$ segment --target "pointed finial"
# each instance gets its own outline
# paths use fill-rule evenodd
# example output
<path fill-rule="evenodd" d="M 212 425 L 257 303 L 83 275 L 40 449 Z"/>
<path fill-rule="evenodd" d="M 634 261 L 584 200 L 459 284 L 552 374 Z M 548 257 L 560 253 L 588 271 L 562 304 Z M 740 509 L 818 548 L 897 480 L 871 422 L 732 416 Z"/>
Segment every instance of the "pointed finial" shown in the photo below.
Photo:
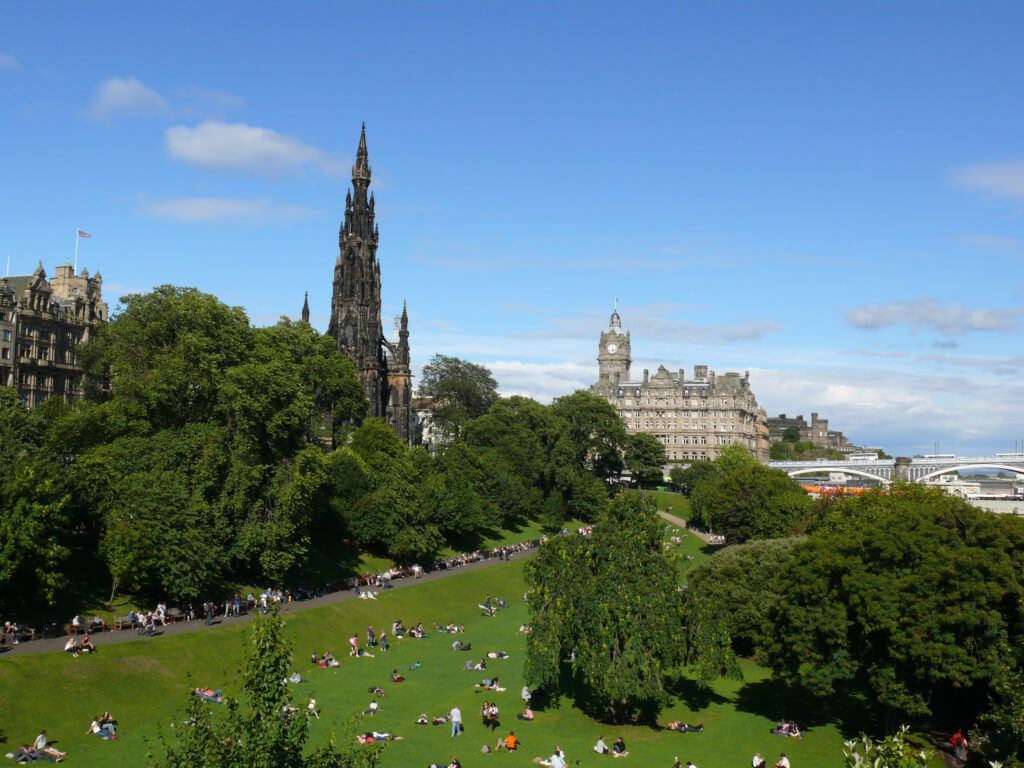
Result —
<path fill-rule="evenodd" d="M 308 301 L 308 291 L 306 291 L 305 294 L 304 304 L 303 305 L 301 314 L 302 322 L 309 324 L 309 319 L 310 313 Z"/>

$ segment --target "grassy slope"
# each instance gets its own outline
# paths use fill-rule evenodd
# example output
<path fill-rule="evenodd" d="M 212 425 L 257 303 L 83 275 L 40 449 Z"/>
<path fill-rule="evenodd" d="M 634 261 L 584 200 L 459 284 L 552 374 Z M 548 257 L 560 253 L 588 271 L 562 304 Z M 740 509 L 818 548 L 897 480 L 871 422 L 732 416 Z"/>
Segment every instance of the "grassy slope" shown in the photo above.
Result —
<path fill-rule="evenodd" d="M 531 723 L 516 722 L 522 678 L 523 638 L 514 631 L 526 618 L 521 561 L 390 592 L 376 602 L 358 600 L 289 615 L 289 632 L 295 643 L 296 666 L 312 684 L 293 687 L 297 698 L 314 695 L 325 716 L 313 725 L 314 742 L 340 728 L 351 711 L 365 709 L 370 699 L 366 688 L 379 683 L 388 691 L 379 715 L 366 723 L 367 729 L 388 730 L 408 738 L 386 748 L 386 766 L 444 764 L 454 752 L 468 768 L 493 760 L 529 767 L 532 756 L 547 756 L 558 742 L 571 758 L 588 765 L 607 761 L 586 753 L 599 733 L 624 736 L 636 765 L 669 766 L 675 754 L 704 768 L 744 765 L 755 749 L 771 759 L 785 749 L 796 768 L 833 764 L 839 760 L 841 735 L 832 715 L 807 704 L 807 698 L 767 681 L 765 671 L 745 662 L 745 682 L 721 681 L 707 695 L 683 685 L 677 703 L 662 714 L 661 723 L 674 719 L 705 722 L 708 730 L 702 735 L 684 735 L 642 727 L 609 728 L 592 722 L 566 700 Z M 207 685 L 237 692 L 243 628 L 225 627 L 178 637 L 138 641 L 104 648 L 95 656 L 74 660 L 60 652 L 0 660 L 0 709 L 7 750 L 33 737 L 42 726 L 71 754 L 70 763 L 83 766 L 144 765 L 146 736 L 154 737 L 157 722 L 166 729 L 191 686 Z M 474 658 L 491 649 L 511 652 L 512 660 L 491 662 L 489 673 L 500 675 L 508 692 L 497 694 L 502 713 L 502 734 L 514 727 L 524 746 L 516 755 L 483 756 L 480 747 L 497 739 L 480 726 L 476 714 L 485 696 L 473 692 L 472 684 L 484 675 L 461 670 L 467 655 L 449 651 L 451 637 L 434 631 L 426 641 L 400 640 L 389 653 L 358 661 L 343 655 L 347 637 L 372 623 L 380 630 L 397 617 L 411 623 L 455 620 L 465 622 Z M 421 711 L 433 716 L 447 711 L 456 702 L 463 710 L 468 732 L 451 743 L 447 727 L 416 726 L 412 722 Z M 107 708 L 120 719 L 122 738 L 110 743 L 82 734 L 92 715 Z M 774 720 L 789 715 L 813 728 L 804 740 L 787 740 L 767 734 Z M 511 606 L 494 618 L 481 617 L 476 605 L 486 593 L 503 596 Z M 310 651 L 329 649 L 344 661 L 338 670 L 321 670 L 307 662 Z M 681 571 L 707 555 L 695 538 L 687 538 L 680 549 L 694 555 L 694 561 L 680 560 Z M 399 686 L 386 682 L 389 671 L 397 666 L 408 678 Z M 844 729 L 848 735 L 862 724 L 850 722 Z M 420 670 L 406 671 L 417 659 L 424 664 Z M 862 709 L 860 702 L 845 703 L 849 710 Z"/>

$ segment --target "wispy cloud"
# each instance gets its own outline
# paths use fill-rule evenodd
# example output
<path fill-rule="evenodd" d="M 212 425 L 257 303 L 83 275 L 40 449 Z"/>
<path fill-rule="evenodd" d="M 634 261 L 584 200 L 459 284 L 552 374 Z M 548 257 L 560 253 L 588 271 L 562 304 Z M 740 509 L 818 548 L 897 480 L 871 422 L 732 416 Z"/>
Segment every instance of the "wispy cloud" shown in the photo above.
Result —
<path fill-rule="evenodd" d="M 10 54 L 0 52 L 0 71 L 5 70 L 15 70 L 20 68 L 20 64 L 14 56 Z"/>
<path fill-rule="evenodd" d="M 1004 249 L 1011 248 L 1021 248 L 1024 244 L 1024 240 L 1018 238 L 999 235 L 985 234 L 963 234 L 954 236 L 956 239 L 967 244 L 990 248 Z"/>
<path fill-rule="evenodd" d="M 205 121 L 193 128 L 182 125 L 170 127 L 165 132 L 166 149 L 171 156 L 196 167 L 220 170 L 251 170 L 273 174 L 308 167 L 316 168 L 327 173 L 338 173 L 344 171 L 344 164 L 336 157 L 322 150 L 272 130 L 240 123 L 227 123 L 215 121 Z"/>
<path fill-rule="evenodd" d="M 692 310 L 693 306 L 668 303 L 658 303 L 648 305 L 619 308 L 624 326 L 628 326 L 632 334 L 645 339 L 705 343 L 722 343 L 758 340 L 783 329 L 782 323 L 766 320 L 747 320 L 734 323 L 695 323 L 687 320 L 673 319 L 672 314 L 681 311 Z M 549 329 L 522 334 L 523 338 L 554 338 L 594 339 L 595 329 L 606 327 L 608 314 L 590 311 L 578 314 L 549 318 Z"/>
<path fill-rule="evenodd" d="M 106 121 L 116 115 L 135 116 L 153 116 L 170 113 L 170 105 L 160 94 L 137 79 L 132 77 L 126 78 L 114 77 L 102 82 L 99 86 L 87 111 L 87 115 L 93 120 Z"/>
<path fill-rule="evenodd" d="M 323 212 L 295 204 L 277 201 L 269 198 L 247 199 L 212 197 L 192 197 L 150 202 L 147 198 L 140 198 L 140 210 L 144 215 L 171 220 L 193 222 L 206 222 L 230 219 L 308 219 Z"/>
<path fill-rule="evenodd" d="M 929 330 L 945 335 L 959 335 L 973 331 L 1013 331 L 1019 326 L 1019 319 L 1024 313 L 1024 308 L 996 309 L 970 309 L 956 302 L 940 303 L 936 298 L 920 297 L 909 301 L 898 300 L 876 305 L 862 305 L 844 311 L 847 322 L 856 328 L 874 330 L 899 325 L 907 325 L 916 330 Z"/>
<path fill-rule="evenodd" d="M 959 347 L 959 342 L 954 339 L 937 339 L 932 342 L 931 347 L 939 349 L 954 349 Z"/>
<path fill-rule="evenodd" d="M 843 350 L 842 354 L 846 355 L 880 359 L 904 359 L 908 357 L 907 353 L 899 351 L 883 351 L 860 348 L 854 349 Z"/>
<path fill-rule="evenodd" d="M 987 370 L 998 375 L 1004 375 L 1008 372 L 1017 372 L 1024 367 L 1024 355 L 1019 355 L 1007 357 L 974 357 L 939 354 L 921 355 L 920 360 L 935 363 L 946 366 L 964 367 L 979 370 Z"/>
<path fill-rule="evenodd" d="M 964 186 L 986 192 L 994 196 L 1020 200 L 1024 200 L 1024 161 L 1013 161 L 1001 163 L 979 164 L 966 167 L 956 172 L 952 178 L 955 182 Z"/>
<path fill-rule="evenodd" d="M 244 100 L 239 96 L 223 91 L 195 86 L 188 86 L 171 91 L 170 99 L 175 106 L 175 112 L 183 117 L 207 119 L 212 118 L 222 118 L 229 112 L 241 109 L 245 106 Z"/>

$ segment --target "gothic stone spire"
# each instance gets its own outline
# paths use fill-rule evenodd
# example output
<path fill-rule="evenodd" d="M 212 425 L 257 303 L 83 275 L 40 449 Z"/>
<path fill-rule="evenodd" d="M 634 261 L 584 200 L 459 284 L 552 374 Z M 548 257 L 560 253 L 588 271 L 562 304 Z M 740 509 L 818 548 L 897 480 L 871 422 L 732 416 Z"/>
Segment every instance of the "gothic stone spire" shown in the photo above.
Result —
<path fill-rule="evenodd" d="M 305 296 L 304 303 L 302 308 L 301 317 L 301 322 L 308 324 L 309 320 L 310 313 L 308 301 L 308 291 L 306 291 Z"/>

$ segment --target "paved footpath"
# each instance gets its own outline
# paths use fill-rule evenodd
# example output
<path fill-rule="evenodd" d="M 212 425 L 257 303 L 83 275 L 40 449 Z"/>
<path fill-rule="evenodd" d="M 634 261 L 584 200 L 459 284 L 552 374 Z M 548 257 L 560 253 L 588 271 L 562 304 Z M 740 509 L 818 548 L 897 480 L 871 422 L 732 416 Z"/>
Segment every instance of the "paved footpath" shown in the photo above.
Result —
<path fill-rule="evenodd" d="M 668 522 L 687 531 L 708 544 L 712 544 L 711 535 L 702 531 L 688 527 L 687 522 L 681 518 L 664 511 L 658 511 L 659 516 Z"/>
<path fill-rule="evenodd" d="M 407 577 L 393 581 L 392 589 L 399 589 L 434 580 L 452 576 L 531 556 L 537 552 L 537 547 L 515 553 L 506 561 L 496 557 L 470 563 L 455 568 L 425 573 L 421 578 Z M 64 636 L 23 642 L 0 655 L 0 660 L 13 656 L 63 650 L 68 638 Z M 341 602 L 357 598 L 358 594 L 354 589 L 331 593 L 312 599 L 281 604 L 284 612 L 298 611 Z M 95 633 L 90 636 L 97 647 L 118 643 L 146 640 L 134 630 L 128 629 Z M 181 621 L 158 628 L 156 638 L 206 630 L 205 620 L 200 618 L 193 621 Z M 212 626 L 222 626 L 247 623 L 256 612 L 252 611 L 239 617 L 216 617 Z"/>

